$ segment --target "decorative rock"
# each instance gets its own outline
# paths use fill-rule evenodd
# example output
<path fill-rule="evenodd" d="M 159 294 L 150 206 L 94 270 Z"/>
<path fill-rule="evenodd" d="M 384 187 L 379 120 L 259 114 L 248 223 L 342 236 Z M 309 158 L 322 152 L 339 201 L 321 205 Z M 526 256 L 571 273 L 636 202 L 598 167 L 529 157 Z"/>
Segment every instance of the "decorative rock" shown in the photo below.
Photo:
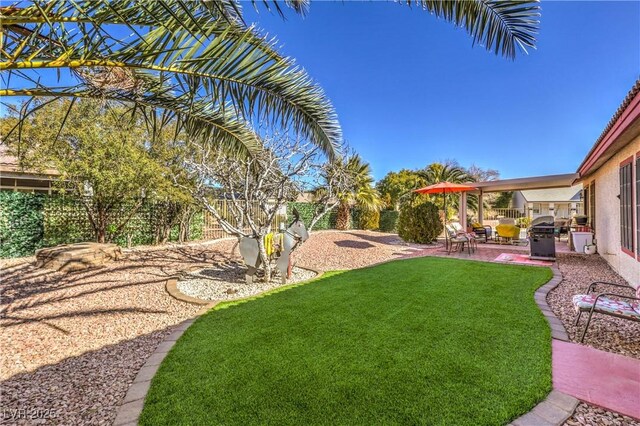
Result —
<path fill-rule="evenodd" d="M 37 250 L 35 254 L 36 260 L 36 267 L 40 267 L 63 272 L 79 271 L 104 265 L 122 257 L 122 253 L 120 247 L 115 244 L 105 244 L 89 242 L 63 245 Z"/>

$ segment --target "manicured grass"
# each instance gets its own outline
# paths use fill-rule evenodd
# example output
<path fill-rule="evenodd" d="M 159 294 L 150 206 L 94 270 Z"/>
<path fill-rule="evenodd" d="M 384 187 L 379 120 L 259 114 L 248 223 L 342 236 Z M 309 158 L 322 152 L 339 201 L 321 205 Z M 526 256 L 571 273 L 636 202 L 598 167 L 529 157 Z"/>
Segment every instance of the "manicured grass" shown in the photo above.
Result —
<path fill-rule="evenodd" d="M 143 425 L 266 424 L 378 424 L 501 425 L 528 411 L 551 390 L 550 331 L 533 298 L 534 291 L 552 277 L 550 269 L 435 258 L 419 258 L 388 263 L 374 267 L 327 275 L 311 283 L 206 314 L 188 329 L 164 361 L 152 383 L 140 421 Z"/>

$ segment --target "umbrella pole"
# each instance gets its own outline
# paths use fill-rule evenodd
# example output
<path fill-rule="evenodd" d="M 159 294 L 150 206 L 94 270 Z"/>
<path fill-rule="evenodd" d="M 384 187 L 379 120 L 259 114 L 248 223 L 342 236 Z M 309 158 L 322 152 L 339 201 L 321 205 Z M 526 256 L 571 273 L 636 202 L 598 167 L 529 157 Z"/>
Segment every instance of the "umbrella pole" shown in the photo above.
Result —
<path fill-rule="evenodd" d="M 444 205 L 443 220 L 444 224 L 445 240 L 445 250 L 448 250 L 449 246 L 448 237 L 448 231 L 446 228 L 447 219 L 446 217 L 447 211 L 446 194 L 444 188 L 443 190 Z"/>

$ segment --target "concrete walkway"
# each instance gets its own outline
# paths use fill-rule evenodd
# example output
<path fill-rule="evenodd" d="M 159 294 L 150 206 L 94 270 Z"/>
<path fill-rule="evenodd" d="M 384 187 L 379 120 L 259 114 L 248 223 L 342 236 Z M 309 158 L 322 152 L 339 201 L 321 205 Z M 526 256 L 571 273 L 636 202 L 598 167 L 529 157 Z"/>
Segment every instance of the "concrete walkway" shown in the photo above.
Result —
<path fill-rule="evenodd" d="M 640 420 L 640 360 L 599 350 L 591 347 L 553 339 L 552 344 L 552 357 L 553 387 L 557 390 L 592 404 L 612 410 Z"/>

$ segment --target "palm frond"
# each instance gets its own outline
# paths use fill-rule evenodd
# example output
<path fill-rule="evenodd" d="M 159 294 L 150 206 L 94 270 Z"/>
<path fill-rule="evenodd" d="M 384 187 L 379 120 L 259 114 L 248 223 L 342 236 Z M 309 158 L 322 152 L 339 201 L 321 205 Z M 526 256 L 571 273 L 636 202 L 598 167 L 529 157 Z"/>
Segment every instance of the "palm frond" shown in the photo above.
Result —
<path fill-rule="evenodd" d="M 175 93 L 176 99 L 191 96 L 198 101 L 210 100 L 223 107 L 232 106 L 234 114 L 248 121 L 258 120 L 296 131 L 322 148 L 328 156 L 333 156 L 342 136 L 334 109 L 322 90 L 294 61 L 279 54 L 273 41 L 260 36 L 255 29 L 222 19 L 207 1 L 189 9 L 192 3 L 179 0 L 152 1 L 148 0 L 101 0 L 80 2 L 51 1 L 40 7 L 40 1 L 24 9 L 0 8 L 3 38 L 0 69 L 10 73 L 18 71 L 32 74 L 49 69 L 70 69 L 85 83 L 91 85 L 81 72 L 83 68 L 131 70 L 120 73 L 134 78 L 139 69 L 152 73 Z M 115 26 L 123 26 L 132 32 L 128 38 L 115 40 L 112 36 Z M 127 83 L 139 89 L 129 77 Z"/>
<path fill-rule="evenodd" d="M 165 92 L 151 92 L 134 96 L 125 91 L 102 91 L 88 86 L 74 86 L 72 87 L 36 87 L 13 91 L 5 89 L 0 89 L 0 96 L 23 96 L 60 98 L 64 97 L 102 99 L 135 104 L 137 108 L 143 109 L 148 108 L 170 111 L 176 122 L 176 126 L 183 129 L 191 142 L 205 142 L 212 141 L 226 150 L 229 154 L 245 156 L 261 150 L 263 142 L 253 129 L 249 127 L 245 121 L 233 115 L 230 108 L 223 109 L 214 104 L 177 97 Z"/>
<path fill-rule="evenodd" d="M 486 49 L 513 59 L 518 49 L 526 53 L 528 48 L 535 48 L 536 38 L 539 26 L 540 9 L 538 0 L 398 0 L 402 3 L 419 6 L 437 16 L 464 28 L 472 36 L 474 44 L 478 43 L 484 45 Z"/>

